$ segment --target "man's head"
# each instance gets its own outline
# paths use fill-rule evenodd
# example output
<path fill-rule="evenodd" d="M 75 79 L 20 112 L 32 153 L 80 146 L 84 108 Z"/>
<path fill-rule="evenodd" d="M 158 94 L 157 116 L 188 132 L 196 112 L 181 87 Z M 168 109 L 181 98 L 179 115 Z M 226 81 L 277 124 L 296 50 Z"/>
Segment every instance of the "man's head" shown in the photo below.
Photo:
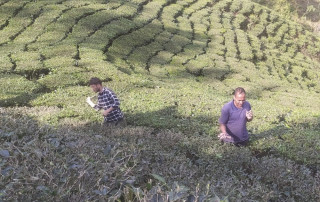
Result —
<path fill-rule="evenodd" d="M 245 90 L 241 87 L 239 87 L 235 89 L 233 95 L 234 93 L 234 103 L 237 108 L 242 108 L 243 103 L 246 101 L 246 94 Z"/>
<path fill-rule="evenodd" d="M 95 77 L 91 78 L 89 81 L 89 85 L 92 89 L 94 92 L 98 92 L 102 91 L 103 87 L 102 86 L 102 82 L 99 78 Z"/>

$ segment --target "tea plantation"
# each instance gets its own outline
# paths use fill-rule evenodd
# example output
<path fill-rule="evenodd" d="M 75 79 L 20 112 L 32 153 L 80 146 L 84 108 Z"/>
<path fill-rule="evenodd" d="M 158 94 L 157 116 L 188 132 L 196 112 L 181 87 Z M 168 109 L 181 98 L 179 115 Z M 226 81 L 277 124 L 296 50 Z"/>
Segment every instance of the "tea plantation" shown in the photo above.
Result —
<path fill-rule="evenodd" d="M 320 35 L 298 22 L 262 5 L 249 0 L 0 0 L 0 190 L 0 201 L 178 201 L 320 201 L 320 85 Z M 240 148 L 220 143 L 217 137 L 219 130 L 218 123 L 221 107 L 232 98 L 231 92 L 238 86 L 245 87 L 254 115 L 254 120 L 248 124 L 250 139 L 250 146 Z M 105 85 L 113 89 L 121 100 L 121 107 L 126 117 L 128 127 L 111 131 L 101 127 L 102 116 L 86 104 L 86 97 L 95 95 L 88 86 L 88 80 L 95 76 L 100 77 Z"/>

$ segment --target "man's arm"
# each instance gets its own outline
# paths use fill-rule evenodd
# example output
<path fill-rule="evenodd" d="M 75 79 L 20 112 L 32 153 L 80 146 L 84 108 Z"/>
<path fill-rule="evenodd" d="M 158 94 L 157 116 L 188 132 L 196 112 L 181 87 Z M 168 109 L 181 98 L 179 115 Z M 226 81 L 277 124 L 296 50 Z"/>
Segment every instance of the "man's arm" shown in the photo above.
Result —
<path fill-rule="evenodd" d="M 91 97 L 87 97 L 86 102 L 93 108 L 95 108 L 96 105 L 91 101 Z"/>
<path fill-rule="evenodd" d="M 107 109 L 102 111 L 102 115 L 105 116 L 106 116 L 115 108 L 111 107 Z"/>
<path fill-rule="evenodd" d="M 227 134 L 225 133 L 227 133 L 226 130 L 226 125 L 221 123 L 220 122 L 220 127 L 221 133 Z"/>
<path fill-rule="evenodd" d="M 99 106 L 99 103 L 95 104 L 91 101 L 91 97 L 87 97 L 86 102 L 93 108 L 97 111 L 98 111 L 102 108 Z"/>
<path fill-rule="evenodd" d="M 108 108 L 102 111 L 102 115 L 105 116 L 106 116 L 113 110 L 119 107 L 120 106 L 120 102 L 116 95 L 112 92 L 114 91 L 109 91 L 106 95 L 110 101 L 111 99 L 113 104 Z"/>

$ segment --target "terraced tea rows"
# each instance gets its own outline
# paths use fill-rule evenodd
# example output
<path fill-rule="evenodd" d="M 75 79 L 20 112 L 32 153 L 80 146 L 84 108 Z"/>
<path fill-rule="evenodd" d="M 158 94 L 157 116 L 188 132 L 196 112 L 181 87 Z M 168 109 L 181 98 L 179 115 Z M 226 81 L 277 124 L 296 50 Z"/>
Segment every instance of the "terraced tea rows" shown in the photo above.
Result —
<path fill-rule="evenodd" d="M 266 69 L 270 74 L 264 75 L 270 79 L 277 77 L 287 80 L 291 83 L 300 85 L 301 88 L 312 87 L 318 88 L 317 75 L 318 62 L 313 62 L 310 58 L 319 60 L 320 43 L 318 38 L 295 23 L 285 21 L 271 11 L 258 5 L 245 0 L 197 1 L 167 1 L 163 0 L 149 1 L 111 1 L 107 2 L 75 1 L 37 1 L 1 1 L 1 33 L 0 41 L 2 62 L 0 69 L 2 73 L 8 74 L 12 77 L 22 76 L 34 83 L 39 82 L 43 88 L 51 89 L 71 85 L 83 84 L 91 73 L 90 68 L 96 64 L 111 66 L 126 73 L 131 72 L 149 73 L 161 76 L 173 75 L 183 69 L 196 76 L 203 76 L 222 80 L 233 77 L 226 77 L 236 72 L 240 74 L 249 73 L 252 83 L 259 79 L 260 70 Z M 221 69 L 221 74 L 208 75 L 209 71 Z M 247 72 L 242 63 L 248 64 L 255 68 Z M 89 57 L 96 57 L 94 61 L 85 61 Z M 70 82 L 68 77 L 73 77 L 76 81 Z M 238 63 L 238 67 L 234 67 L 234 63 Z"/>
<path fill-rule="evenodd" d="M 1 80 L 13 79 L 23 80 L 23 85 L 29 86 L 28 90 L 32 89 L 34 93 L 41 92 L 49 92 L 61 87 L 79 85 L 85 85 L 87 79 L 93 75 L 99 74 L 103 77 L 116 80 L 122 78 L 130 79 L 132 73 L 165 77 L 174 77 L 186 72 L 197 77 L 203 77 L 210 80 L 216 80 L 227 86 L 235 82 L 257 83 L 266 79 L 277 83 L 281 80 L 303 89 L 319 89 L 318 74 L 320 48 L 320 42 L 319 38 L 295 23 L 286 21 L 271 11 L 257 4 L 244 0 L 199 1 L 195 0 L 183 1 L 148 0 L 125 1 L 64 1 L 60 0 L 35 2 L 31 1 L 13 1 L 2 1 L 0 5 L 1 13 L 0 37 L 1 59 L 0 69 L 1 73 Z M 28 101 L 22 100 L 12 103 L 10 99 L 18 96 L 10 94 L 9 90 L 4 90 L 1 101 L 5 105 L 25 105 Z M 15 94 L 25 94 L 22 90 Z"/>

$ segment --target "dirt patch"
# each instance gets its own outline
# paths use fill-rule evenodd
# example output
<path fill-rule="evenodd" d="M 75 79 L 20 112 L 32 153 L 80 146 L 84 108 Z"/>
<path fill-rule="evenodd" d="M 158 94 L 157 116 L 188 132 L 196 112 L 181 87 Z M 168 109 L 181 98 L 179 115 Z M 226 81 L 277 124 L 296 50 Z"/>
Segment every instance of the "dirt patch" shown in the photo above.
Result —
<path fill-rule="evenodd" d="M 306 20 L 305 22 L 302 23 L 306 24 L 312 28 L 315 32 L 320 33 L 320 1 L 318 0 L 293 0 L 293 4 L 300 18 L 304 21 L 303 19 L 305 16 Z"/>
<path fill-rule="evenodd" d="M 293 0 L 294 7 L 295 7 L 298 13 L 299 17 L 305 17 L 312 22 L 319 22 L 320 20 L 320 1 L 318 0 Z"/>

